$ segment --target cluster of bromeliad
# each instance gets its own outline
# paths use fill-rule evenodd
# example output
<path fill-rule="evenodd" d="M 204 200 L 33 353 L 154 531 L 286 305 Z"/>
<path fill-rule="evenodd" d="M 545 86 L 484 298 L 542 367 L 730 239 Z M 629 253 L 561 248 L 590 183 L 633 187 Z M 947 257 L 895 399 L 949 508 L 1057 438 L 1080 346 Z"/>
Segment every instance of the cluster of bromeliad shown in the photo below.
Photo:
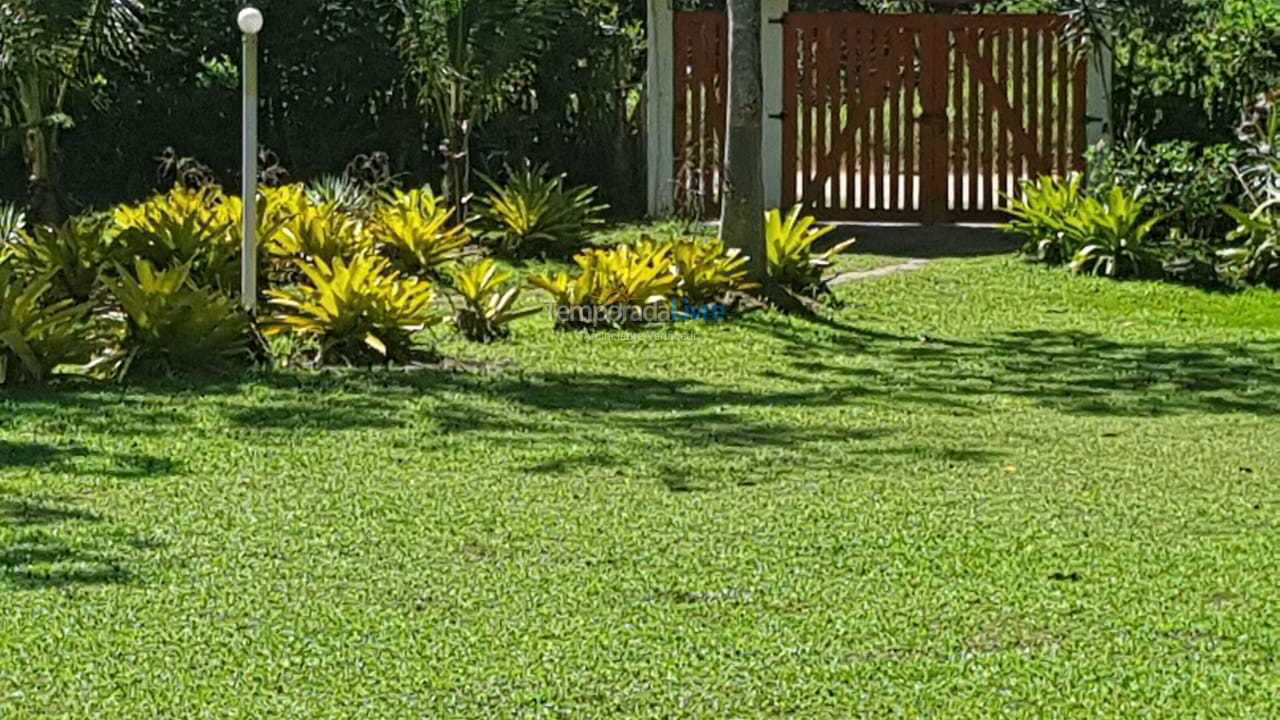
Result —
<path fill-rule="evenodd" d="M 238 304 L 242 200 L 215 187 L 177 188 L 141 203 L 75 218 L 59 226 L 29 228 L 11 211 L 0 234 L 0 382 L 39 381 L 60 370 L 119 379 L 131 373 L 216 369 L 255 361 L 302 365 L 408 363 L 433 357 L 437 329 L 450 324 L 468 339 L 484 342 L 506 337 L 512 320 L 537 312 L 538 304 L 520 303 L 521 283 L 499 260 L 562 249 L 574 252 L 577 271 L 532 276 L 527 283 L 550 294 L 560 308 L 592 308 L 596 320 L 581 323 L 582 313 L 565 312 L 560 328 L 633 326 L 636 313 L 594 313 L 599 308 L 732 302 L 732 295 L 751 291 L 743 258 L 710 239 L 678 239 L 588 248 L 591 231 L 602 222 L 590 188 L 565 188 L 562 179 L 528 167 L 480 200 L 467 222 L 428 188 L 371 192 L 342 181 L 271 188 L 261 192 L 258 229 L 266 281 L 259 316 L 244 312 Z M 787 219 L 775 212 L 769 218 L 769 268 L 774 279 L 801 292 L 820 293 L 830 254 L 816 255 L 811 245 L 824 234 L 795 210 Z"/>
<path fill-rule="evenodd" d="M 1240 126 L 1236 143 L 1201 147 L 1189 142 L 1119 144 L 1096 151 L 1088 183 L 1079 174 L 1063 179 L 1045 177 L 1024 186 L 1022 197 L 1013 202 L 1006 231 L 1022 239 L 1028 258 L 1051 265 L 1069 265 L 1074 272 L 1116 278 L 1166 279 L 1211 288 L 1244 288 L 1258 286 L 1280 289 L 1280 117 L 1280 92 L 1265 95 L 1250 105 Z"/>

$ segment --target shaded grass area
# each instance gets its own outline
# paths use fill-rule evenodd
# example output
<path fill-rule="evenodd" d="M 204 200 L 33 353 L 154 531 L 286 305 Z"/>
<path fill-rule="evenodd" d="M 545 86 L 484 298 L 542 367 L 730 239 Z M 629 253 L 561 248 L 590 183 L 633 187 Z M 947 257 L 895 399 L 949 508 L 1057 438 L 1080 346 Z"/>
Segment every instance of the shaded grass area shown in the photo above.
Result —
<path fill-rule="evenodd" d="M 518 324 L 515 342 L 482 347 L 446 340 L 446 354 L 468 359 L 474 371 L 286 373 L 122 387 L 71 386 L 57 391 L 5 391 L 0 403 L 0 714 L 138 717 L 208 714 L 283 716 L 809 716 L 1180 715 L 1267 716 L 1280 692 L 1280 629 L 1275 559 L 1280 556 L 1280 306 L 1272 294 L 1211 295 L 1169 286 L 1082 280 L 1001 258 L 938 260 L 923 270 L 839 288 L 845 307 L 824 323 L 759 313 L 732 325 L 689 324 L 630 334 L 555 334 L 543 314 Z"/>

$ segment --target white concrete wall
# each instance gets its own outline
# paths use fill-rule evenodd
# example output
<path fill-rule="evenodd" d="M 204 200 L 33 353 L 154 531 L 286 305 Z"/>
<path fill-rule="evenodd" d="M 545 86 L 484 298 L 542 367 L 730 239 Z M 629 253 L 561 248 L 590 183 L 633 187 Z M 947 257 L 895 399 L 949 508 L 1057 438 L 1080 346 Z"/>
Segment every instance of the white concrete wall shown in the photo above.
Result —
<path fill-rule="evenodd" d="M 675 169 L 673 128 L 674 112 L 674 18 L 671 0 L 648 0 L 648 59 L 646 85 L 647 180 L 648 212 L 651 217 L 669 216 L 674 210 L 674 173 Z"/>

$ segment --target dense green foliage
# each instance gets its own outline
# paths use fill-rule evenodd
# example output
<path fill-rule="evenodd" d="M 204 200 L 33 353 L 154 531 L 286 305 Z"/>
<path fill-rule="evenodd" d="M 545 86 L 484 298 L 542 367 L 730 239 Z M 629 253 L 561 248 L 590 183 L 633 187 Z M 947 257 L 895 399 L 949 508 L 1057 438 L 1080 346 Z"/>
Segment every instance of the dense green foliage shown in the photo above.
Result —
<path fill-rule="evenodd" d="M 1272 717 L 1279 689 L 1280 605 L 1275 602 L 1280 454 L 1280 321 L 1271 292 L 1222 296 L 1153 282 L 1111 283 L 992 258 L 938 261 L 921 271 L 835 289 L 847 307 L 824 325 L 766 312 L 732 325 L 687 324 L 643 334 L 555 333 L 545 313 L 516 322 L 514 343 L 480 347 L 455 340 L 441 348 L 478 371 L 248 374 L 192 390 L 189 381 L 0 392 L 0 699 L 4 717 L 189 717 L 195 708 L 242 717 L 935 717 Z"/>
<path fill-rule="evenodd" d="M 263 160 L 275 179 L 282 170 L 300 181 L 340 171 L 359 154 L 385 153 L 388 173 L 404 175 L 411 184 L 440 177 L 443 158 L 437 150 L 448 131 L 439 115 L 424 114 L 418 101 L 425 80 L 405 40 L 441 30 L 446 2 L 421 2 L 442 12 L 408 15 L 403 0 L 338 1 L 318 4 L 311 0 L 262 0 L 256 4 L 264 11 L 261 138 L 270 154 Z M 194 156 L 223 184 L 233 184 L 238 164 L 240 39 L 233 22 L 237 4 L 199 0 L 157 0 L 138 5 L 146 40 L 131 50 L 130 63 L 95 63 L 93 82 L 67 97 L 66 119 L 75 126 L 62 134 L 63 180 L 74 201 L 100 206 L 140 197 L 171 180 L 176 158 Z M 471 164 L 488 173 L 526 157 L 572 171 L 577 180 L 600 186 L 617 208 L 635 209 L 641 162 L 637 108 L 639 81 L 643 73 L 643 3 L 632 0 L 570 0 L 537 46 L 537 63 L 483 89 L 485 102 L 497 92 L 483 126 L 473 127 Z M 0 197 L 23 198 L 27 174 L 22 165 L 21 143 L 0 141 Z M 0 59 L 8 57 L 5 47 L 20 49 L 10 35 L 0 32 Z M 156 159 L 173 148 L 158 184 Z M 527 0 L 482 4 L 521 9 Z M 0 115 L 0 138 L 14 125 Z"/>
<path fill-rule="evenodd" d="M 1240 286 L 1264 285 L 1280 291 L 1280 213 L 1273 203 L 1265 204 L 1248 214 L 1233 208 L 1227 209 L 1240 224 L 1229 238 L 1230 246 L 1217 253 L 1222 261 L 1222 271 L 1229 280 Z"/>
<path fill-rule="evenodd" d="M 71 219 L 57 226 L 40 226 L 30 233 L 19 229 L 0 250 L 0 259 L 7 259 L 8 264 L 20 275 L 29 279 L 46 278 L 52 282 L 52 294 L 58 298 L 65 298 L 81 302 L 89 301 L 99 287 L 101 273 L 122 254 L 111 233 L 106 219 L 99 217 L 82 217 Z"/>
<path fill-rule="evenodd" d="M 1146 201 L 1141 191 L 1127 192 L 1122 187 L 1113 187 L 1107 194 L 1086 196 L 1068 219 L 1067 228 L 1067 244 L 1074 250 L 1071 266 L 1072 271 L 1114 278 L 1148 277 L 1159 272 L 1160 263 L 1151 239 L 1153 228 L 1162 218 L 1149 215 Z"/>
<path fill-rule="evenodd" d="M 1223 206 L 1241 204 L 1245 194 L 1236 169 L 1242 159 L 1243 150 L 1236 142 L 1202 146 L 1185 140 L 1151 145 L 1140 139 L 1132 144 L 1120 143 L 1100 149 L 1091 158 L 1089 180 L 1090 189 L 1105 193 L 1115 187 L 1141 191 L 1152 211 L 1162 219 L 1155 229 L 1156 234 L 1166 238 L 1176 233 L 1186 237 L 1209 241 L 1220 241 L 1234 228 L 1234 222 L 1223 210 Z"/>

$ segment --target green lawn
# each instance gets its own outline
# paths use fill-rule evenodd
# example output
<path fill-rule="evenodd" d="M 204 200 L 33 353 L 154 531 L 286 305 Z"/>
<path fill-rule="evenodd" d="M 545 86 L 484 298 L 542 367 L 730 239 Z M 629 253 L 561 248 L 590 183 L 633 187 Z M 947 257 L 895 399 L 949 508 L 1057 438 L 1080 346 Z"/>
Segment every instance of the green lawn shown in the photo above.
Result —
<path fill-rule="evenodd" d="M 1212 295 L 1166 285 L 1087 280 L 1001 258 L 940 260 L 919 271 L 841 287 L 844 305 L 827 324 L 761 313 L 724 327 L 690 324 L 636 334 L 555 334 L 545 313 L 521 322 L 514 342 L 486 347 L 444 342 L 456 368 L 446 371 L 267 374 L 233 380 L 3 392 L 0 414 L 0 717 L 691 717 L 1270 716 L 1280 695 L 1280 304 L 1275 294 Z"/>

